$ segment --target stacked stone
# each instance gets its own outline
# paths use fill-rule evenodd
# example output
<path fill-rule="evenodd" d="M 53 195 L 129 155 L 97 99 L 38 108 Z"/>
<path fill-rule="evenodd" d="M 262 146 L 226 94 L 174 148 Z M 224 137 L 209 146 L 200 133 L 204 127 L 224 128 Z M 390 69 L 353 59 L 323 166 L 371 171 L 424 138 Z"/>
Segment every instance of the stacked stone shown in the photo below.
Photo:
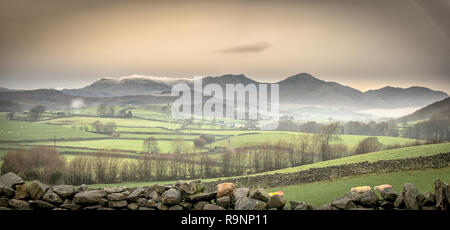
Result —
<path fill-rule="evenodd" d="M 405 183 L 402 192 L 399 193 L 393 190 L 392 186 L 384 186 L 376 192 L 370 189 L 369 190 L 357 192 L 351 191 L 345 195 L 318 209 L 323 210 L 450 210 L 450 186 L 441 182 L 439 179 L 435 183 L 435 193 L 433 194 L 429 192 L 419 193 L 415 185 L 410 183 Z M 290 207 L 296 210 L 304 210 L 304 206 L 294 207 Z"/>
<path fill-rule="evenodd" d="M 79 186 L 65 185 L 48 186 L 36 180 L 27 185 L 20 177 L 13 173 L 8 173 L 0 177 L 0 210 L 288 210 L 313 210 L 317 209 L 330 210 L 372 210 L 399 209 L 422 210 L 448 210 L 450 206 L 450 187 L 439 180 L 435 182 L 435 194 L 427 193 L 419 193 L 413 184 L 406 183 L 402 193 L 397 193 L 389 186 L 380 189 L 379 196 L 371 189 L 363 191 L 353 190 L 342 197 L 320 208 L 301 202 L 290 202 L 290 208 L 287 207 L 284 195 L 281 191 L 269 194 L 265 189 L 259 188 L 251 189 L 242 187 L 238 188 L 232 183 L 224 183 L 217 185 L 215 191 L 206 192 L 201 181 L 185 182 L 180 180 L 171 186 L 165 185 L 156 185 L 135 188 L 117 187 L 90 190 L 84 185 Z"/>

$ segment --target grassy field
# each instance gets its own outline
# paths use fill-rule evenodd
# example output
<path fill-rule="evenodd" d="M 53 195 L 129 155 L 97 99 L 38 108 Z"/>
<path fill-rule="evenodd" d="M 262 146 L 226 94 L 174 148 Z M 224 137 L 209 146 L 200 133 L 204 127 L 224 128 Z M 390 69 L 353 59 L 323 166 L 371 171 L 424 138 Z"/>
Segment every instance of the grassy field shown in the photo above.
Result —
<path fill-rule="evenodd" d="M 400 159 L 416 157 L 423 156 L 428 156 L 437 154 L 441 153 L 450 152 L 450 143 L 439 143 L 441 144 L 436 144 L 416 146 L 402 148 L 375 152 L 364 154 L 351 156 L 333 160 L 319 162 L 312 164 L 305 165 L 283 169 L 263 173 L 261 174 L 272 173 L 284 173 L 295 172 L 312 168 L 316 168 L 354 163 L 366 161 L 372 162 L 381 160 Z"/>
<path fill-rule="evenodd" d="M 78 125 L 91 126 L 89 125 L 98 120 L 104 123 L 111 122 L 115 122 L 117 126 L 145 127 L 161 127 L 171 129 L 177 129 L 181 127 L 181 124 L 177 123 L 173 123 L 158 121 L 153 121 L 134 118 L 133 119 L 115 118 L 109 118 L 91 117 L 73 116 L 75 117 L 64 118 L 60 118 L 42 122 L 45 123 L 63 125 Z"/>
<path fill-rule="evenodd" d="M 19 121 L 8 121 L 0 120 L 0 140 L 11 141 L 27 140 L 44 139 L 53 139 L 55 135 L 57 139 L 58 138 L 85 138 L 106 137 L 103 135 L 95 134 L 65 127 L 36 123 L 25 122 Z"/>
<path fill-rule="evenodd" d="M 143 151 L 143 140 L 109 139 L 104 140 L 100 140 L 80 141 L 57 141 L 56 144 L 58 146 L 84 147 L 101 149 L 108 150 L 116 149 L 120 150 L 124 150 Z M 171 151 L 171 141 L 158 141 L 158 145 L 161 153 L 166 153 Z M 54 142 L 38 142 L 30 144 L 34 145 L 48 145 L 52 146 Z M 185 141 L 186 145 L 192 147 L 193 145 L 191 141 Z"/>
<path fill-rule="evenodd" d="M 257 134 L 237 136 L 230 137 L 230 141 L 231 147 L 238 147 L 243 146 L 247 144 L 256 144 L 268 142 L 273 143 L 283 140 L 288 141 L 294 135 L 299 135 L 295 132 L 279 131 L 254 131 L 256 132 L 247 131 L 247 133 L 257 133 Z M 402 144 L 401 145 L 415 142 L 416 140 L 404 138 L 396 137 L 378 136 L 378 141 L 384 145 Z M 356 135 L 340 135 L 342 142 L 349 146 L 350 148 L 354 148 L 362 139 L 369 137 L 370 136 Z M 228 140 L 225 140 L 214 143 L 214 146 L 228 146 Z"/>
<path fill-rule="evenodd" d="M 398 192 L 402 191 L 404 182 L 409 182 L 415 184 L 419 192 L 434 192 L 433 185 L 435 180 L 440 179 L 445 182 L 450 182 L 450 167 L 439 169 L 432 169 L 409 171 L 390 173 L 384 173 L 358 176 L 341 178 L 331 181 L 324 181 L 306 184 L 293 185 L 268 189 L 271 192 L 282 190 L 284 193 L 288 204 L 289 200 L 296 201 L 303 201 L 309 204 L 313 204 L 319 207 L 336 199 L 344 195 L 353 187 L 358 186 L 363 186 L 367 185 L 372 187 L 383 184 L 389 184 L 393 186 L 394 190 Z"/>

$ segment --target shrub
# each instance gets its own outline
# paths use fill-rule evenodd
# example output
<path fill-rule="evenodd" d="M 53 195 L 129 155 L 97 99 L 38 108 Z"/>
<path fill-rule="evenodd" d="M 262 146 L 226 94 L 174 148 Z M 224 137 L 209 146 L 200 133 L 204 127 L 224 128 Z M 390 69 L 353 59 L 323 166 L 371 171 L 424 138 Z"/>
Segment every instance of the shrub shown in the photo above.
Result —
<path fill-rule="evenodd" d="M 61 172 L 64 171 L 66 162 L 64 157 L 57 152 L 53 149 L 45 147 L 33 147 L 25 151 L 24 149 L 15 151 L 9 152 L 4 156 L 4 161 L 1 168 L 1 173 L 13 172 L 21 176 L 26 180 L 40 180 L 46 183 L 51 183 L 54 181 L 56 182 L 63 176 Z M 61 174 L 58 179 L 58 180 L 54 180 L 57 175 L 56 171 Z"/>
<path fill-rule="evenodd" d="M 369 137 L 360 141 L 358 145 L 355 150 L 355 154 L 361 154 L 378 151 L 382 149 L 383 145 L 379 142 L 377 137 Z"/>

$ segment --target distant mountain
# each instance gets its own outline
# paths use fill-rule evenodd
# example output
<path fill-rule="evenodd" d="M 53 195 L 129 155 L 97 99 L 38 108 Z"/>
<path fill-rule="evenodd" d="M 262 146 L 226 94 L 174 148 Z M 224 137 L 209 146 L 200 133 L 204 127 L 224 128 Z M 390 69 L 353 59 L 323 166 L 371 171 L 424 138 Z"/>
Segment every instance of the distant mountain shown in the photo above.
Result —
<path fill-rule="evenodd" d="M 409 121 L 415 121 L 420 120 L 427 119 L 435 115 L 445 115 L 443 114 L 449 115 L 450 113 L 450 97 L 447 97 L 446 99 L 433 103 L 409 115 L 402 117 L 397 120 L 402 121 L 404 120 Z"/>
<path fill-rule="evenodd" d="M 446 93 L 432 90 L 428 88 L 415 86 L 416 87 L 402 88 L 396 88 L 388 86 L 377 90 L 370 90 L 364 93 L 362 100 L 363 104 L 368 104 L 373 107 L 380 108 L 391 108 L 414 107 L 421 107 L 443 99 L 449 96 Z"/>
<path fill-rule="evenodd" d="M 72 102 L 82 100 L 86 106 L 94 106 L 99 104 L 120 105 L 133 105 L 156 104 L 170 104 L 177 98 L 168 96 L 148 95 L 112 97 L 87 97 L 68 95 L 58 90 L 48 89 L 38 89 L 36 90 L 23 90 L 0 92 L 0 101 L 11 103 L 19 103 L 25 111 L 36 105 L 43 105 L 49 109 L 65 109 L 72 108 Z"/>
<path fill-rule="evenodd" d="M 63 89 L 62 92 L 68 95 L 91 97 L 115 97 L 119 96 L 142 95 L 150 95 L 172 90 L 173 85 L 180 82 L 190 83 L 192 79 L 176 78 L 154 77 L 150 77 L 138 75 L 132 75 L 116 79 L 108 78 L 103 78 L 81 89 Z"/>
<path fill-rule="evenodd" d="M 363 92 L 356 89 L 333 82 L 329 82 L 318 79 L 306 73 L 300 73 L 278 82 L 280 91 L 280 103 L 286 106 L 323 106 L 342 107 L 352 109 L 385 108 L 387 109 L 413 107 L 421 107 L 442 99 L 449 97 L 446 93 L 422 87 L 399 88 L 389 87 Z M 61 91 L 68 95 L 86 97 L 114 97 L 147 95 L 169 95 L 173 85 L 177 83 L 185 83 L 192 86 L 194 79 L 182 78 L 152 77 L 137 75 L 133 75 L 114 79 L 110 78 L 103 78 L 81 89 L 65 89 Z M 227 84 L 264 84 L 261 82 L 257 82 L 243 75 L 236 75 L 228 74 L 220 76 L 209 76 L 203 78 L 203 86 L 213 83 L 217 84 L 223 87 Z"/>
<path fill-rule="evenodd" d="M 9 90 L 8 88 L 0 87 L 0 92 L 10 91 Z"/>
<path fill-rule="evenodd" d="M 391 108 L 420 107 L 442 99 L 448 97 L 446 93 L 422 87 L 399 88 L 387 87 L 375 90 L 370 90 L 366 92 L 362 92 L 353 88 L 334 82 L 328 82 L 315 78 L 309 74 L 305 73 L 301 73 L 287 78 L 277 83 L 280 85 L 280 101 L 286 103 L 310 105 L 337 106 L 357 109 L 372 108 Z"/>
<path fill-rule="evenodd" d="M 307 106 L 321 105 L 324 106 L 335 106 L 352 107 L 359 106 L 362 92 L 347 86 L 344 86 L 334 82 L 328 82 L 315 78 L 309 74 L 305 73 L 301 73 L 287 78 L 277 83 L 279 84 L 280 94 L 280 100 L 282 103 L 299 104 Z"/>

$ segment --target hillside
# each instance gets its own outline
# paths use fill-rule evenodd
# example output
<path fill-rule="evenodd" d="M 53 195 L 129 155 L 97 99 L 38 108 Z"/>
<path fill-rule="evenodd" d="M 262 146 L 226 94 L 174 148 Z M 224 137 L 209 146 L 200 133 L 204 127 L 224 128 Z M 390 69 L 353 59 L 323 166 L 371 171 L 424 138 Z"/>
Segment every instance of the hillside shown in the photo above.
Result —
<path fill-rule="evenodd" d="M 445 113 L 446 114 L 450 114 L 450 97 L 447 97 L 446 99 L 433 103 L 409 115 L 402 117 L 397 120 L 402 121 L 402 120 L 411 121 L 415 121 L 420 120 L 427 119 L 433 116 L 433 115 L 437 115 Z"/>

